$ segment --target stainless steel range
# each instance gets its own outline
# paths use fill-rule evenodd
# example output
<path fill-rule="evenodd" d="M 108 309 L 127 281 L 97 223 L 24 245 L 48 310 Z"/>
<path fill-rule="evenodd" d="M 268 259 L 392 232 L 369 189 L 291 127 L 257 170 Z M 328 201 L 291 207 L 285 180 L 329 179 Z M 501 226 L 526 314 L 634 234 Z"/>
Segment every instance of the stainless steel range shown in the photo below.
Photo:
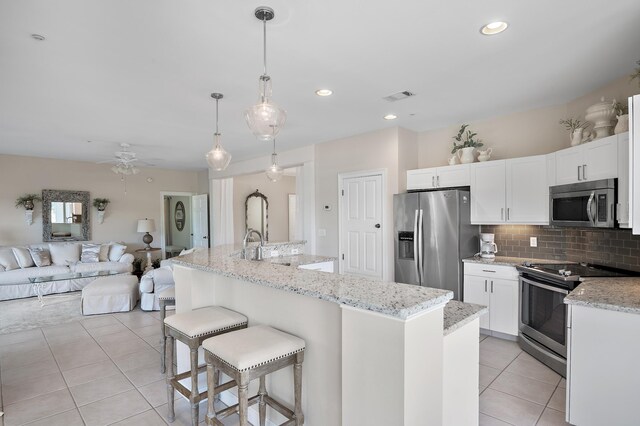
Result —
<path fill-rule="evenodd" d="M 520 286 L 519 341 L 521 348 L 566 378 L 567 337 L 567 307 L 563 301 L 565 296 L 579 285 L 582 277 L 621 277 L 638 275 L 638 273 L 597 265 L 583 263 L 533 264 L 527 262 L 523 265 L 516 268 L 520 271 Z"/>

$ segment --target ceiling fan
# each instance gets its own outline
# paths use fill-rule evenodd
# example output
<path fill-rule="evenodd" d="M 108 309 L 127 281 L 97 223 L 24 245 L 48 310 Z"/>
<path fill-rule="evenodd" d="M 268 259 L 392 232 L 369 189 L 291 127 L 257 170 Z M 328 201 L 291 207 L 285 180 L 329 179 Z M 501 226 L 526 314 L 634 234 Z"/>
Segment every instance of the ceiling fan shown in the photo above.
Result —
<path fill-rule="evenodd" d="M 127 143 L 119 143 L 120 150 L 115 152 L 113 158 L 97 162 L 99 164 L 113 164 L 111 169 L 114 173 L 124 175 L 134 175 L 139 173 L 140 171 L 137 166 L 155 166 L 155 164 L 149 162 L 138 158 L 136 153 L 130 150 L 131 145 Z"/>

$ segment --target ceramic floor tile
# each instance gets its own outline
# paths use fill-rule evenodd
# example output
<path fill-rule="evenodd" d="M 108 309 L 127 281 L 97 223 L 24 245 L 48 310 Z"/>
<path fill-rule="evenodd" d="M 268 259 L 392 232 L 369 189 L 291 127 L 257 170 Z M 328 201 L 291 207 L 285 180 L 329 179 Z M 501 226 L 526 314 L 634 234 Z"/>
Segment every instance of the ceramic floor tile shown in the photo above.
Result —
<path fill-rule="evenodd" d="M 101 343 L 101 345 L 104 350 L 109 356 L 111 358 L 119 358 L 132 353 L 138 352 L 145 349 L 150 347 L 148 343 L 141 339 L 136 337 L 137 340 L 131 340 L 124 342 L 115 342 L 107 344 Z"/>
<path fill-rule="evenodd" d="M 85 329 L 89 330 L 89 329 L 102 327 L 110 325 L 118 324 L 119 322 L 118 320 L 110 315 L 105 315 L 103 316 L 98 316 L 82 320 L 80 322 Z"/>
<path fill-rule="evenodd" d="M 517 342 L 501 339 L 495 337 L 489 336 L 480 343 L 480 348 L 487 349 L 494 352 L 503 352 L 507 354 L 516 356 L 520 354 L 522 351 Z"/>
<path fill-rule="evenodd" d="M 70 342 L 62 343 L 50 344 L 51 350 L 56 357 L 61 356 L 67 355 L 76 352 L 93 351 L 101 349 L 100 347 L 91 336 L 87 335 L 88 336 Z"/>
<path fill-rule="evenodd" d="M 128 378 L 136 387 L 140 387 L 166 378 L 166 374 L 160 372 L 159 363 L 158 359 L 158 365 L 154 364 L 150 366 L 139 368 L 132 370 L 126 371 L 125 373 Z M 156 354 L 157 357 L 157 351 Z"/>
<path fill-rule="evenodd" d="M 42 419 L 32 423 L 28 423 L 28 426 L 84 426 L 84 422 L 83 422 L 79 412 L 76 408 L 53 416 Z"/>
<path fill-rule="evenodd" d="M 2 344 L 0 344 L 0 358 L 7 355 L 14 354 L 25 354 L 35 350 L 39 350 L 46 349 L 48 345 L 47 341 L 43 338 L 41 339 L 33 339 L 21 342 Z"/>
<path fill-rule="evenodd" d="M 559 387 L 565 389 L 566 389 L 566 379 L 564 378 L 562 378 L 559 383 L 558 386 Z"/>
<path fill-rule="evenodd" d="M 35 329 L 31 330 L 21 331 L 18 332 L 3 334 L 0 335 L 0 346 L 10 345 L 13 344 L 33 340 L 43 340 L 44 336 L 41 329 Z"/>
<path fill-rule="evenodd" d="M 33 398 L 37 396 L 49 393 L 66 388 L 66 385 L 60 372 L 54 372 L 56 373 L 40 376 L 35 376 L 25 380 L 2 385 L 2 392 L 3 404 L 8 405 L 23 400 Z"/>
<path fill-rule="evenodd" d="M 7 371 L 13 369 L 22 367 L 39 362 L 46 362 L 53 359 L 53 355 L 48 347 L 24 353 L 19 353 L 15 354 L 13 353 L 7 354 L 0 359 L 0 368 L 3 371 Z"/>
<path fill-rule="evenodd" d="M 553 394 L 553 395 L 547 405 L 549 409 L 550 408 L 564 413 L 566 409 L 566 390 L 558 387 Z"/>
<path fill-rule="evenodd" d="M 498 376 L 488 388 L 493 389 L 542 405 L 546 405 L 554 391 L 557 388 L 553 385 L 508 372 L 505 371 Z"/>
<path fill-rule="evenodd" d="M 175 402 L 174 410 L 175 412 L 175 421 L 170 425 L 175 426 L 191 426 L 191 408 L 188 400 L 181 398 Z M 206 400 L 199 403 L 199 415 L 198 422 L 203 422 L 206 415 L 207 409 L 207 402 Z M 155 409 L 160 416 L 167 422 L 168 422 L 167 416 L 168 412 L 167 404 L 165 404 Z"/>
<path fill-rule="evenodd" d="M 479 340 L 480 342 L 487 338 L 489 336 L 484 334 L 479 334 Z"/>
<path fill-rule="evenodd" d="M 479 426 L 510 426 L 510 424 L 484 414 L 480 413 L 479 416 Z"/>
<path fill-rule="evenodd" d="M 130 382 L 122 373 L 118 372 L 117 374 L 75 386 L 69 389 L 73 396 L 77 406 L 80 407 L 105 398 L 130 390 L 134 388 Z"/>
<path fill-rule="evenodd" d="M 484 391 L 480 397 L 480 412 L 495 418 L 517 426 L 534 426 L 545 408 L 543 405 L 536 404 L 489 388 Z"/>
<path fill-rule="evenodd" d="M 87 331 L 92 337 L 97 338 L 111 334 L 113 334 L 124 331 L 129 330 L 123 324 L 117 321 L 117 322 L 111 325 L 107 325 L 102 327 L 88 329 Z"/>
<path fill-rule="evenodd" d="M 561 376 L 537 360 L 527 354 L 522 354 L 505 369 L 509 372 L 548 383 L 555 386 L 559 383 Z"/>
<path fill-rule="evenodd" d="M 147 346 L 144 350 L 140 351 L 121 357 L 113 358 L 114 363 L 123 371 L 128 371 L 155 365 L 159 372 L 161 363 L 157 352 L 152 348 Z"/>
<path fill-rule="evenodd" d="M 480 364 L 501 370 L 505 368 L 515 360 L 518 355 L 504 351 L 494 351 L 480 347 L 480 358 L 479 360 Z"/>
<path fill-rule="evenodd" d="M 117 319 L 129 328 L 138 328 L 146 326 L 155 325 L 159 327 L 160 325 L 160 321 L 150 316 L 147 316 L 143 315 L 123 317 Z"/>
<path fill-rule="evenodd" d="M 76 408 L 71 396 L 67 388 L 47 394 L 42 395 L 34 399 L 25 400 L 4 406 L 4 418 L 5 426 L 21 425 L 64 412 Z"/>
<path fill-rule="evenodd" d="M 137 390 L 133 389 L 92 403 L 79 408 L 81 414 L 87 426 L 97 426 L 108 425 L 128 418 L 143 412 L 148 411 L 151 407 Z"/>
<path fill-rule="evenodd" d="M 121 324 L 123 328 L 121 331 L 114 333 L 107 334 L 99 336 L 95 336 L 95 340 L 101 345 L 106 344 L 121 343 L 130 341 L 134 340 L 139 340 L 139 337 L 125 326 Z"/>
<path fill-rule="evenodd" d="M 121 421 L 113 424 L 113 426 L 165 426 L 166 424 L 162 418 L 155 410 L 151 409 L 142 413 Z"/>
<path fill-rule="evenodd" d="M 150 325 L 138 328 L 133 328 L 132 331 L 137 335 L 142 338 L 153 335 L 160 335 L 161 333 L 161 328 L 158 322 L 158 325 Z"/>
<path fill-rule="evenodd" d="M 56 356 L 56 359 L 62 372 L 86 365 L 93 364 L 108 359 L 107 354 L 102 349 L 93 347 L 89 350 L 84 350 L 64 355 Z"/>
<path fill-rule="evenodd" d="M 108 359 L 106 359 L 96 363 L 87 365 L 71 369 L 63 372 L 63 375 L 69 387 L 75 386 L 114 375 L 120 371 L 112 361 Z"/>
<path fill-rule="evenodd" d="M 50 334 L 45 334 L 47 340 L 50 345 L 58 345 L 72 342 L 78 340 L 85 339 L 91 336 L 88 333 L 83 327 L 79 329 L 72 329 L 67 333 L 61 332 L 57 332 Z"/>
<path fill-rule="evenodd" d="M 537 426 L 570 426 L 570 424 L 565 421 L 565 413 L 548 408 L 547 407 L 544 411 L 537 424 Z"/>
<path fill-rule="evenodd" d="M 479 365 L 479 382 L 481 386 L 486 387 L 499 376 L 502 371 L 501 370 L 483 365 Z"/>
<path fill-rule="evenodd" d="M 30 378 L 54 373 L 60 371 L 54 358 L 50 356 L 50 358 L 20 367 L 8 370 L 3 370 L 0 376 L 2 384 L 10 384 L 19 381 L 26 380 Z"/>
<path fill-rule="evenodd" d="M 166 380 L 163 379 L 138 388 L 138 390 L 153 407 L 157 407 L 167 403 L 167 387 Z M 178 392 L 174 392 L 176 401 L 180 397 Z"/>

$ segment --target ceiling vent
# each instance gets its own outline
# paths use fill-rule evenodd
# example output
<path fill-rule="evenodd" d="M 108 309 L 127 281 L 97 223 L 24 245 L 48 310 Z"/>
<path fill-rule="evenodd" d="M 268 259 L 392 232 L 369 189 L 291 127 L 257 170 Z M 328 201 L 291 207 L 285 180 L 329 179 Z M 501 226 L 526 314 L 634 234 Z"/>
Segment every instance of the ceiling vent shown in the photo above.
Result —
<path fill-rule="evenodd" d="M 412 96 L 415 96 L 415 94 L 409 91 L 401 91 L 385 97 L 383 99 L 389 102 L 394 102 L 405 99 Z"/>

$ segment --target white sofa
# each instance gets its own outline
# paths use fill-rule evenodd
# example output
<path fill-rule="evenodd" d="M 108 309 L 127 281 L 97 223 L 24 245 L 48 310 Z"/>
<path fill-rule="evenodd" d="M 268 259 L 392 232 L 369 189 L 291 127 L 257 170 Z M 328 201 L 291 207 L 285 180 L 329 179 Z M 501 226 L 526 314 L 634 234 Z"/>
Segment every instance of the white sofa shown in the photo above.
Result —
<path fill-rule="evenodd" d="M 43 248 L 49 250 L 52 262 L 51 266 L 35 266 L 32 258 L 25 260 L 25 256 L 16 255 L 14 248 L 22 250 L 26 247 L 0 247 L 0 301 L 35 296 L 35 290 L 30 282 L 29 278 L 55 275 L 75 272 L 114 271 L 125 273 L 132 273 L 134 256 L 124 252 L 122 245 L 115 243 L 104 243 L 102 247 L 109 246 L 100 252 L 100 262 L 85 263 L 81 262 L 82 242 L 56 242 L 31 245 L 25 248 Z M 97 278 L 91 277 L 59 281 L 47 282 L 42 285 L 42 295 L 80 290 Z"/>
<path fill-rule="evenodd" d="M 158 294 L 166 289 L 174 287 L 175 283 L 173 277 L 173 272 L 171 262 L 165 260 L 161 262 L 161 267 L 150 271 L 142 276 L 140 283 L 140 305 L 141 309 L 146 311 L 159 310 L 159 305 Z"/>

